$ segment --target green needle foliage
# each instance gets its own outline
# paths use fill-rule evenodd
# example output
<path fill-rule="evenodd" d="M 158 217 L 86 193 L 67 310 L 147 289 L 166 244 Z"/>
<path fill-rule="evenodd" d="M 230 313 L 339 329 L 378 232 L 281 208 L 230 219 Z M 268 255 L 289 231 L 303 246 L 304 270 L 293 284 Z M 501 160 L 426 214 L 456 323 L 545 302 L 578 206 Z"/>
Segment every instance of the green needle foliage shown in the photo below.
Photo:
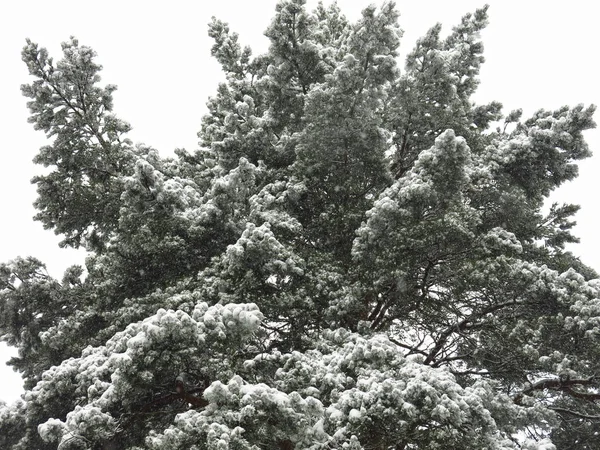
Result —
<path fill-rule="evenodd" d="M 227 77 L 210 100 L 199 134 L 200 149 L 165 158 L 150 146 L 133 146 L 127 136 L 130 126 L 113 113 L 113 85 L 102 86 L 95 52 L 72 38 L 63 45 L 63 57 L 55 63 L 46 50 L 29 41 L 21 53 L 34 81 L 22 87 L 31 113 L 30 122 L 50 138 L 34 160 L 48 169 L 33 180 L 38 189 L 37 219 L 63 237 L 61 245 L 87 249 L 86 267 L 70 267 L 61 281 L 51 278 L 40 261 L 26 257 L 0 265 L 0 337 L 20 351 L 9 363 L 24 376 L 26 391 L 21 401 L 0 407 L 0 447 L 4 449 L 213 449 L 594 449 L 600 424 L 600 283 L 595 272 L 564 249 L 578 239 L 570 233 L 577 205 L 554 205 L 546 215 L 542 208 L 551 191 L 577 175 L 576 162 L 591 155 L 582 133 L 594 126 L 592 105 L 538 111 L 528 120 L 517 110 L 504 116 L 499 102 L 479 106 L 472 101 L 484 57 L 479 33 L 487 24 L 487 7 L 465 16 L 446 38 L 435 24 L 408 55 L 404 69 L 397 66 L 401 32 L 394 3 L 365 9 L 357 23 L 350 23 L 335 4 L 307 12 L 303 0 L 281 0 L 266 34 L 272 43 L 266 54 L 255 56 L 224 23 L 215 19 L 209 24 L 212 52 Z"/>

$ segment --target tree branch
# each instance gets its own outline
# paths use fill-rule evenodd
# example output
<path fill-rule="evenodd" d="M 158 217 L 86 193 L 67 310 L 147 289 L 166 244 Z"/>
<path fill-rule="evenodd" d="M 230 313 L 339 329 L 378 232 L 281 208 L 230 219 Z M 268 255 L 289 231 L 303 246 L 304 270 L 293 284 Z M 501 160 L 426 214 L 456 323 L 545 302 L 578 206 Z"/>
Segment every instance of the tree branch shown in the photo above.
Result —
<path fill-rule="evenodd" d="M 559 413 L 560 414 L 566 414 L 579 418 L 591 420 L 596 420 L 600 421 L 600 415 L 590 415 L 581 413 L 564 408 L 556 407 L 552 407 L 548 408 Z"/>
<path fill-rule="evenodd" d="M 435 360 L 435 358 L 444 347 L 452 334 L 464 331 L 468 328 L 474 326 L 476 320 L 488 314 L 499 310 L 509 306 L 519 305 L 518 301 L 512 300 L 514 301 L 505 302 L 490 306 L 481 310 L 480 312 L 476 313 L 445 329 L 440 335 L 434 348 L 432 349 L 423 364 L 429 364 Z"/>
<path fill-rule="evenodd" d="M 513 399 L 516 404 L 521 404 L 523 397 L 531 394 L 536 391 L 545 390 L 550 390 L 562 392 L 576 398 L 588 401 L 595 401 L 600 400 L 600 393 L 590 393 L 578 391 L 573 389 L 574 386 L 588 386 L 594 383 L 596 377 L 591 377 L 584 379 L 559 379 L 561 378 L 544 379 L 532 384 L 514 397 Z"/>

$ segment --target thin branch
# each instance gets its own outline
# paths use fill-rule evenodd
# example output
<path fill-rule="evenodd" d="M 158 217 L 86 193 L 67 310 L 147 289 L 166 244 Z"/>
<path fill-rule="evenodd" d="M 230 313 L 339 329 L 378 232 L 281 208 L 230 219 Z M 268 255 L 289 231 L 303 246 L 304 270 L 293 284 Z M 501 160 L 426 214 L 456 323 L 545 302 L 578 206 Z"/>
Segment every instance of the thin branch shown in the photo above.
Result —
<path fill-rule="evenodd" d="M 401 347 L 409 350 L 409 354 L 413 354 L 417 353 L 423 355 L 423 356 L 427 356 L 426 352 L 417 348 L 417 347 L 406 345 L 392 337 L 388 336 L 388 339 L 393 343 Z"/>
<path fill-rule="evenodd" d="M 457 332 L 462 332 L 471 327 L 474 326 L 476 320 L 481 318 L 486 315 L 504 308 L 510 306 L 518 305 L 520 303 L 514 300 L 513 301 L 505 302 L 487 307 L 477 313 L 465 318 L 459 322 L 456 323 L 445 329 L 440 335 L 436 344 L 429 354 L 423 364 L 429 364 L 435 360 L 435 358 L 444 347 L 451 335 Z"/>
<path fill-rule="evenodd" d="M 572 389 L 575 386 L 588 386 L 594 383 L 596 377 L 590 377 L 585 379 L 562 379 L 558 378 L 544 379 L 530 385 L 514 397 L 513 399 L 515 403 L 520 404 L 524 396 L 529 395 L 536 391 L 545 390 L 550 390 L 562 392 L 575 398 L 582 399 L 588 401 L 595 401 L 600 400 L 600 393 L 587 393 Z"/>
<path fill-rule="evenodd" d="M 556 407 L 552 407 L 548 408 L 550 409 L 557 412 L 561 414 L 567 414 L 576 417 L 591 420 L 596 420 L 600 421 L 600 415 L 590 415 L 581 413 L 564 408 Z"/>

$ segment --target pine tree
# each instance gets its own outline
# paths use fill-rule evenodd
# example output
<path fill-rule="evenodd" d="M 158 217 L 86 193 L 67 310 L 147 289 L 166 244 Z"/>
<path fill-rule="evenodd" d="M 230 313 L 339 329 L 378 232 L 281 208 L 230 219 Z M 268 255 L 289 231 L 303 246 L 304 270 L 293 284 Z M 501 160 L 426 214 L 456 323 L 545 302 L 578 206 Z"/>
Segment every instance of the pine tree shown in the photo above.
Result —
<path fill-rule="evenodd" d="M 527 120 L 518 109 L 504 116 L 499 102 L 479 106 L 472 101 L 484 55 L 479 33 L 487 25 L 487 7 L 466 15 L 445 39 L 436 24 L 409 53 L 403 70 L 397 65 L 401 32 L 394 3 L 365 9 L 357 23 L 348 22 L 336 4 L 307 11 L 304 0 L 281 0 L 266 34 L 271 43 L 268 53 L 254 57 L 225 23 L 215 19 L 209 24 L 212 52 L 226 74 L 202 121 L 199 150 L 164 158 L 154 148 L 129 142 L 129 125 L 113 113 L 112 84 L 102 87 L 95 52 L 73 38 L 63 45 L 63 58 L 55 64 L 46 50 L 29 41 L 21 54 L 34 80 L 23 88 L 35 128 L 45 131 L 50 141 L 34 160 L 50 169 L 36 179 L 38 220 L 63 237 L 62 246 L 83 247 L 89 252 L 85 268 L 72 266 L 61 280 L 52 279 L 38 259 L 22 258 L 0 265 L 0 337 L 20 351 L 9 363 L 23 375 L 27 391 L 20 402 L 0 406 L 0 447 L 8 449 L 443 449 L 516 449 L 593 448 L 600 417 L 600 282 L 596 273 L 564 249 L 578 239 L 570 233 L 577 205 L 555 205 L 544 215 L 543 204 L 554 189 L 577 176 L 576 162 L 591 155 L 582 133 L 594 126 L 592 105 L 538 111 Z"/>

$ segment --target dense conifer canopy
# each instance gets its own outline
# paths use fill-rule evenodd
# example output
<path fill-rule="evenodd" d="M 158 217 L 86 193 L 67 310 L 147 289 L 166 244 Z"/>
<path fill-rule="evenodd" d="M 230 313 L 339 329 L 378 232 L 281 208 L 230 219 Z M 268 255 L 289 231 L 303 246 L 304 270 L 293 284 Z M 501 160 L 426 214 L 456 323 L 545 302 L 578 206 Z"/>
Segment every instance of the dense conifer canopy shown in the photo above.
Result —
<path fill-rule="evenodd" d="M 209 101 L 196 151 L 177 150 L 173 158 L 162 157 L 153 147 L 132 144 L 127 136 L 130 126 L 113 112 L 112 85 L 102 85 L 96 53 L 73 38 L 63 44 L 63 57 L 55 62 L 45 49 L 28 40 L 22 54 L 33 80 L 21 89 L 29 100 L 30 122 L 49 137 L 34 160 L 48 169 L 34 179 L 38 192 L 36 219 L 63 237 L 61 245 L 87 249 L 86 267 L 71 266 L 60 281 L 49 276 L 36 258 L 20 258 L 0 265 L 0 337 L 20 351 L 9 363 L 22 374 L 27 389 L 21 401 L 0 407 L 0 445 L 1 449 L 219 449 L 594 449 L 600 424 L 600 281 L 596 273 L 564 249 L 578 239 L 570 233 L 577 205 L 555 205 L 546 213 L 543 204 L 554 189 L 577 176 L 577 161 L 591 155 L 582 133 L 593 126 L 593 105 L 541 110 L 524 120 L 521 111 L 503 112 L 500 102 L 478 105 L 472 99 L 484 59 L 480 31 L 487 25 L 487 7 L 468 14 L 447 34 L 434 24 L 399 66 L 398 53 L 402 33 L 394 3 L 365 9 L 357 23 L 350 23 L 335 4 L 307 11 L 304 0 L 281 0 L 266 34 L 271 43 L 268 53 L 256 56 L 217 18 L 208 25 L 213 54 L 227 77 Z"/>

